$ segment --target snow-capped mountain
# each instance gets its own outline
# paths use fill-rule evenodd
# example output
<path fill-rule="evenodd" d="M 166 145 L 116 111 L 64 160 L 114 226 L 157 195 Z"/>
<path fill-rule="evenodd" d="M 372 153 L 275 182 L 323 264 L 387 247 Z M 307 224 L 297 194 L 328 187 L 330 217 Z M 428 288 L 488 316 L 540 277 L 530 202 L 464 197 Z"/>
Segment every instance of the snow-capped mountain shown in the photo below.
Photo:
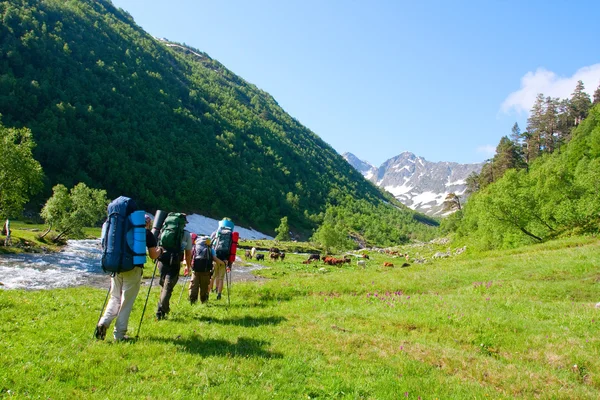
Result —
<path fill-rule="evenodd" d="M 454 193 L 460 198 L 461 202 L 465 202 L 466 179 L 472 172 L 479 173 L 484 163 L 470 164 L 461 164 L 453 162 L 430 162 L 409 152 L 405 152 L 386 161 L 378 169 L 368 163 L 359 159 L 351 153 L 344 153 L 343 157 L 367 179 L 391 193 L 402 203 L 415 210 L 431 216 L 444 216 L 443 203 L 448 193 Z"/>

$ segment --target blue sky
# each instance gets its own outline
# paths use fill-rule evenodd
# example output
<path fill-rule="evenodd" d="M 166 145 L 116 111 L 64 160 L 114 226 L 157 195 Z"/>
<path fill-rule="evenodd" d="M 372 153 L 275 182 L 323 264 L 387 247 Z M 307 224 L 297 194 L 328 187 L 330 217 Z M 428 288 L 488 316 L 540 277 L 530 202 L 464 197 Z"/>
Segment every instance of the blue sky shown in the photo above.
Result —
<path fill-rule="evenodd" d="M 279 0 L 164 0 L 112 0 L 114 5 L 125 10 L 151 35 L 190 45 L 208 54 L 245 80 L 270 93 L 285 110 L 341 153 L 348 151 L 376 166 L 404 151 L 409 151 L 430 161 L 480 162 L 490 157 L 502 136 L 509 135 L 515 121 L 525 130 L 527 114 L 537 93 L 563 98 L 569 97 L 578 79 L 583 80 L 588 92 L 593 93 L 600 83 L 600 54 L 598 50 L 600 1 L 487 1 Z"/>

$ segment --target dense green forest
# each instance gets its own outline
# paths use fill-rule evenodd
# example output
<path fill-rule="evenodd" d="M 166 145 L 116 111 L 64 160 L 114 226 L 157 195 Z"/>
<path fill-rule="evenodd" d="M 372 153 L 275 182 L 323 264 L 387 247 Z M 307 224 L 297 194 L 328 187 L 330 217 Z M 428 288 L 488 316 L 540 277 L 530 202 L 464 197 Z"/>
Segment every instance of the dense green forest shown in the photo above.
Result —
<path fill-rule="evenodd" d="M 32 205 L 39 210 L 49 196 L 54 185 L 62 184 L 69 188 L 81 182 L 90 187 L 105 190 L 110 198 L 128 194 L 147 210 L 164 209 L 198 213 L 215 218 L 229 216 L 240 224 L 272 233 L 283 216 L 288 217 L 290 229 L 305 238 L 323 221 L 328 207 L 340 208 L 336 215 L 348 214 L 345 210 L 367 210 L 372 221 L 355 218 L 343 228 L 368 242 L 390 244 L 413 237 L 431 238 L 436 222 L 408 209 L 364 179 L 329 145 L 285 112 L 270 95 L 240 78 L 200 50 L 154 38 L 137 25 L 128 13 L 114 7 L 110 1 L 78 0 L 0 1 L 0 112 L 3 126 L 30 130 L 36 143 L 34 156 L 44 170 L 44 189 Z M 371 227 L 385 221 L 384 234 Z"/>
<path fill-rule="evenodd" d="M 517 124 L 513 127 L 511 137 L 503 137 L 497 147 L 495 156 L 487 162 L 480 173 L 468 177 L 468 189 L 473 193 L 465 207 L 443 222 L 442 230 L 456 232 L 458 237 L 483 249 L 513 247 L 526 244 L 538 243 L 554 238 L 576 234 L 597 234 L 600 229 L 600 87 L 594 91 L 593 100 L 584 90 L 584 83 L 579 81 L 570 99 L 559 100 L 539 94 L 529 116 L 526 132 L 522 132 Z"/>

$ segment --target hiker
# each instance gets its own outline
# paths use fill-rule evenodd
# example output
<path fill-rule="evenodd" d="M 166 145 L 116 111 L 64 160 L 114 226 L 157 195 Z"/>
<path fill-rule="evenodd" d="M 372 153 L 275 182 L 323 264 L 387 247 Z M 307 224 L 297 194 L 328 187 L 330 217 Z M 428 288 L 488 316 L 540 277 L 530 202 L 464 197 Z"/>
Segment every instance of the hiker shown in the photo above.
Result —
<path fill-rule="evenodd" d="M 231 271 L 232 262 L 235 258 L 235 251 L 237 247 L 237 239 L 239 234 L 234 231 L 234 223 L 228 218 L 223 218 L 218 225 L 218 229 L 211 234 L 211 242 L 213 243 L 217 258 L 225 262 L 222 264 L 216 264 L 214 267 L 213 277 L 210 284 L 211 291 L 213 287 L 213 283 L 216 286 L 217 300 L 221 299 L 222 292 L 225 275 Z"/>
<path fill-rule="evenodd" d="M 224 267 L 224 262 L 217 257 L 215 251 L 212 247 L 210 237 L 205 236 L 196 239 L 192 253 L 192 272 L 189 290 L 189 299 L 191 304 L 196 304 L 198 297 L 198 292 L 200 289 L 200 299 L 201 303 L 206 303 L 209 297 L 209 284 L 211 280 L 211 271 L 213 268 L 213 262 Z M 189 273 L 190 268 L 186 267 L 184 271 L 184 276 Z"/>
<path fill-rule="evenodd" d="M 115 340 L 120 341 L 131 339 L 126 335 L 129 317 L 141 285 L 143 269 L 144 264 L 138 264 L 131 270 L 119 272 L 114 272 L 111 276 L 111 296 L 105 311 L 98 324 L 95 333 L 96 338 L 100 340 L 104 339 L 107 331 L 113 319 L 116 319 L 113 335 Z M 145 218 L 145 241 L 148 252 L 151 259 L 155 259 L 159 256 L 161 252 L 157 245 L 156 241 L 150 230 L 152 226 L 152 220 L 146 213 Z"/>
<path fill-rule="evenodd" d="M 156 313 L 157 320 L 163 320 L 170 311 L 170 300 L 174 288 L 178 280 L 180 271 L 182 258 L 185 258 L 187 267 L 193 262 L 191 257 L 193 245 L 190 231 L 185 230 L 185 226 L 188 222 L 186 214 L 178 213 L 169 213 L 162 227 L 158 244 L 164 251 L 158 259 L 158 266 L 160 273 L 160 278 L 159 283 L 162 287 Z"/>

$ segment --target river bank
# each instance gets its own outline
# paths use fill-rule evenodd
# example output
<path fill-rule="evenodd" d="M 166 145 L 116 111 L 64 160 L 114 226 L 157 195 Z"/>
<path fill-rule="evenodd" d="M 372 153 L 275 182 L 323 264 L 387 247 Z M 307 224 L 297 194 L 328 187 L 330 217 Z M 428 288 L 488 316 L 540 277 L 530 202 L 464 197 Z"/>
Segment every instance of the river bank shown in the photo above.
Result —
<path fill-rule="evenodd" d="M 0 254 L 0 289 L 15 289 L 38 290 L 61 288 L 79 286 L 88 286 L 100 288 L 107 288 L 110 283 L 110 275 L 104 272 L 101 267 L 101 251 L 99 239 L 88 239 L 84 240 L 69 240 L 60 251 L 32 253 Z M 255 270 L 265 268 L 265 266 L 257 263 L 249 263 L 237 257 L 231 276 L 232 282 L 255 281 L 262 279 L 252 274 Z M 145 272 L 145 278 L 143 284 L 149 284 L 153 270 Z M 181 281 L 188 279 L 181 276 Z"/>

